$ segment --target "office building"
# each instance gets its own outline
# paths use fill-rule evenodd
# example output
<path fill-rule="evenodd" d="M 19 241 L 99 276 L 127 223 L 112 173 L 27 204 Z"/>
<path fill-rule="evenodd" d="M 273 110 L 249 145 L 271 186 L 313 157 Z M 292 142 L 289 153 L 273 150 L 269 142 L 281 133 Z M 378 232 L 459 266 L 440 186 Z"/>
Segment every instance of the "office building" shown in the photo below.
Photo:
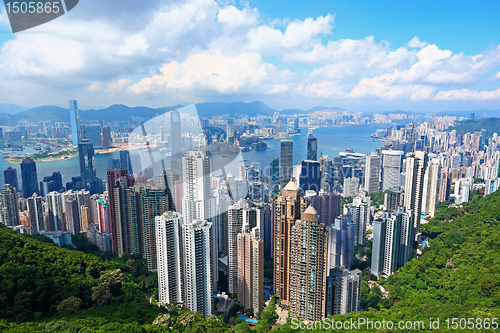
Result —
<path fill-rule="evenodd" d="M 383 191 L 387 190 L 392 187 L 399 186 L 399 182 L 400 176 L 402 169 L 404 151 L 388 150 L 382 150 L 382 189 Z"/>
<path fill-rule="evenodd" d="M 127 174 L 128 176 L 132 176 L 133 174 L 133 170 L 131 162 L 130 152 L 127 150 L 124 150 L 120 151 L 120 166 L 122 169 L 125 168 L 127 169 Z"/>
<path fill-rule="evenodd" d="M 260 236 L 259 228 L 257 227 L 250 229 L 248 224 L 245 223 L 241 232 L 237 236 L 237 290 L 238 300 L 243 309 L 253 309 L 254 313 L 262 313 L 264 301 L 263 296 L 264 291 L 263 286 L 264 276 L 263 272 L 264 260 L 264 243 Z"/>
<path fill-rule="evenodd" d="M 383 211 L 381 217 L 374 221 L 372 254 L 371 273 L 377 276 L 388 276 L 394 273 L 407 262 L 412 259 L 412 247 L 414 239 L 413 230 L 414 232 L 414 215 L 413 211 L 400 207 L 397 212 L 391 212 Z"/>
<path fill-rule="evenodd" d="M 312 132 L 308 132 L 307 143 L 307 160 L 317 161 L 318 141 L 317 137 L 312 134 Z"/>
<path fill-rule="evenodd" d="M 120 159 L 116 158 L 114 159 L 109 159 L 108 162 L 108 169 L 112 169 L 112 170 L 116 169 L 120 169 L 121 167 Z M 109 188 L 109 183 L 108 186 Z"/>
<path fill-rule="evenodd" d="M 279 298 L 281 303 L 286 306 L 289 304 L 289 292 L 290 254 L 291 229 L 297 219 L 299 219 L 307 206 L 307 202 L 294 182 L 290 181 L 282 190 L 281 196 L 276 199 L 274 203 L 274 248 L 273 252 L 274 264 L 274 295 Z"/>
<path fill-rule="evenodd" d="M 280 157 L 280 188 L 284 188 L 292 178 L 293 170 L 293 141 L 289 140 L 281 140 Z"/>
<path fill-rule="evenodd" d="M 323 319 L 325 306 L 327 265 L 327 239 L 328 235 L 325 231 L 325 226 L 319 222 L 319 217 L 313 206 L 309 206 L 303 213 L 300 219 L 297 219 L 291 229 L 290 250 L 289 298 L 290 314 L 291 318 L 298 318 L 302 320 L 315 321 Z"/>
<path fill-rule="evenodd" d="M 34 160 L 28 157 L 22 159 L 21 164 L 22 189 L 24 198 L 30 197 L 35 193 L 39 193 L 38 186 L 37 173 L 36 164 Z"/>
<path fill-rule="evenodd" d="M 17 170 L 9 166 L 8 168 L 4 170 L 4 183 L 7 184 L 11 185 L 17 191 L 18 191 L 18 187 Z"/>
<path fill-rule="evenodd" d="M 260 217 L 259 210 L 255 207 L 251 207 L 249 203 L 241 199 L 239 202 L 233 205 L 228 208 L 228 233 L 227 237 L 228 243 L 228 287 L 230 293 L 238 293 L 238 261 L 237 242 L 238 234 L 242 232 L 242 227 L 247 226 L 251 229 L 258 226 Z"/>
<path fill-rule="evenodd" d="M 337 267 L 330 270 L 326 285 L 326 302 L 325 317 L 328 317 L 332 315 L 343 315 L 350 312 L 354 312 L 359 310 L 361 291 L 361 281 L 362 273 L 357 269 L 350 271 L 344 267 Z"/>
<path fill-rule="evenodd" d="M 174 304 L 182 302 L 182 279 L 181 234 L 182 216 L 176 212 L 169 211 L 155 217 L 156 231 L 157 262 L 158 290 L 159 303 L 163 305 Z"/>
<path fill-rule="evenodd" d="M 92 142 L 88 139 L 82 139 L 78 145 L 79 149 L 80 169 L 82 188 L 90 192 L 90 194 L 95 194 L 99 192 L 99 185 L 98 180 L 96 174 L 96 168 L 94 152 L 94 148 Z"/>
<path fill-rule="evenodd" d="M 78 108 L 77 101 L 75 100 L 70 100 L 69 102 L 70 114 L 70 123 L 71 131 L 72 145 L 75 150 L 78 146 L 79 142 L 81 138 L 80 133 L 80 124 Z"/>
<path fill-rule="evenodd" d="M 9 226 L 15 226 L 20 225 L 19 207 L 18 202 L 16 189 L 9 184 L 5 184 L 2 190 L 0 190 L 0 201 L 1 217 L 1 221 L 4 225 Z"/>
<path fill-rule="evenodd" d="M 229 118 L 227 122 L 226 131 L 227 142 L 232 143 L 234 143 L 235 132 L 234 129 L 234 119 Z"/>
<path fill-rule="evenodd" d="M 377 193 L 380 189 L 380 182 L 381 160 L 380 156 L 375 154 L 371 154 L 366 157 L 365 174 L 365 179 L 364 190 L 369 194 Z"/>
<path fill-rule="evenodd" d="M 420 231 L 420 224 L 422 209 L 423 190 L 424 180 L 424 176 L 428 166 L 428 157 L 427 153 L 419 151 L 409 154 L 406 160 L 406 174 L 404 196 L 404 207 L 408 210 L 414 211 L 414 225 L 413 236 L 417 238 Z"/>
<path fill-rule="evenodd" d="M 214 252 L 213 247 L 214 247 L 212 226 L 211 222 L 199 220 L 194 220 L 190 222 L 184 221 L 182 227 L 183 261 L 184 291 L 183 295 L 184 305 L 193 312 L 201 312 L 206 316 L 214 313 L 213 305 L 215 270 L 216 268 L 213 256 Z"/>
<path fill-rule="evenodd" d="M 50 176 L 45 176 L 41 182 L 40 183 L 40 195 L 44 196 L 44 197 L 50 192 L 56 191 L 57 192 L 63 191 L 64 189 L 62 181 L 62 176 L 60 172 L 52 172 L 54 173 Z"/>

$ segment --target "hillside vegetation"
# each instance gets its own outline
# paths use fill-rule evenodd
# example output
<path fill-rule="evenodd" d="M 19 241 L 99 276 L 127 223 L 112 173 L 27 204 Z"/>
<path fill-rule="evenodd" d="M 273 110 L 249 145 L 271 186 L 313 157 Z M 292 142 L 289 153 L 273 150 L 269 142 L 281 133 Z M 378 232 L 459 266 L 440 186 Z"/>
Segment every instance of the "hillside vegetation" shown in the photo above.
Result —
<path fill-rule="evenodd" d="M 459 133 L 464 133 L 471 132 L 469 133 L 479 132 L 483 129 L 485 129 L 487 138 L 491 138 L 494 132 L 500 133 L 500 118 L 492 117 L 490 118 L 486 118 L 474 120 L 465 120 L 457 123 L 457 125 L 449 128 L 448 131 L 455 130 Z"/>

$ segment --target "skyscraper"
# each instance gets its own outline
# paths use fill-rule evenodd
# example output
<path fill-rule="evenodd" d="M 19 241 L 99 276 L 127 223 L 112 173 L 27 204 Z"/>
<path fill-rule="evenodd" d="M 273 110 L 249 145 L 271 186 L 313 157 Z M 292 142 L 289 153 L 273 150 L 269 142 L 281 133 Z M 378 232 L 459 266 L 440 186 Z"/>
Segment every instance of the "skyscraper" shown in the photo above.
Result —
<path fill-rule="evenodd" d="M 422 214 L 429 215 L 433 218 L 437 207 L 439 190 L 439 179 L 441 172 L 441 168 L 439 159 L 432 159 L 429 164 L 425 172 L 423 184 L 422 210 Z"/>
<path fill-rule="evenodd" d="M 66 229 L 64 216 L 61 198 L 61 194 L 55 191 L 47 194 L 46 198 L 47 202 L 49 220 L 49 224 L 46 223 L 47 231 L 64 231 L 68 229 Z"/>
<path fill-rule="evenodd" d="M 217 266 L 214 265 L 213 251 L 212 223 L 200 220 L 193 220 L 182 225 L 183 250 L 184 288 L 184 293 L 183 297 L 185 306 L 193 312 L 201 311 L 206 316 L 214 313 L 213 304 L 215 270 Z"/>
<path fill-rule="evenodd" d="M 41 196 L 34 195 L 31 197 L 27 198 L 27 208 L 29 221 L 32 235 L 42 230 L 47 230 L 44 223 L 44 212 L 43 201 Z"/>
<path fill-rule="evenodd" d="M 279 159 L 278 157 L 274 157 L 270 159 L 270 163 L 269 168 L 270 166 L 269 183 L 269 187 L 273 194 L 274 193 L 279 193 L 280 178 L 279 163 Z"/>
<path fill-rule="evenodd" d="M 327 278 L 326 297 L 326 306 L 325 317 L 328 317 L 332 315 L 342 315 L 351 312 L 358 311 L 360 302 L 361 290 L 361 281 L 362 273 L 357 269 L 350 271 L 344 267 L 337 267 L 330 270 L 329 275 Z"/>
<path fill-rule="evenodd" d="M 317 161 L 317 157 L 318 141 L 317 137 L 312 134 L 312 132 L 308 132 L 307 143 L 307 160 Z"/>
<path fill-rule="evenodd" d="M 341 201 L 341 195 L 337 192 L 326 192 L 322 190 L 315 196 L 311 196 L 308 198 L 310 205 L 312 205 L 318 213 L 320 217 L 320 222 L 328 226 L 332 225 L 335 219 L 340 215 Z"/>
<path fill-rule="evenodd" d="M 347 210 L 351 216 L 351 220 L 355 228 L 354 241 L 354 245 L 364 245 L 366 236 L 366 227 L 370 222 L 370 207 L 367 203 L 363 202 L 361 197 L 354 198 L 352 203 L 345 206 Z"/>
<path fill-rule="evenodd" d="M 85 131 L 86 139 L 88 139 L 92 142 L 93 146 L 95 149 L 102 148 L 102 130 L 100 126 L 96 125 L 89 125 L 85 126 Z"/>
<path fill-rule="evenodd" d="M 382 175 L 382 189 L 385 191 L 392 187 L 399 186 L 399 180 L 401 172 L 404 151 L 386 150 L 382 151 L 383 162 Z"/>
<path fill-rule="evenodd" d="M 404 203 L 405 209 L 414 211 L 414 225 L 413 236 L 417 238 L 420 231 L 420 223 L 422 208 L 424 177 L 428 163 L 428 156 L 426 152 L 418 151 L 409 155 L 406 160 L 406 173 Z"/>
<path fill-rule="evenodd" d="M 391 189 L 390 187 L 385 195 L 384 200 L 384 202 L 385 210 L 389 212 L 394 212 L 398 211 L 398 207 L 403 206 L 404 206 L 404 195 L 403 190 L 399 187 L 391 187 Z"/>
<path fill-rule="evenodd" d="M 264 257 L 264 245 L 263 241 L 260 237 L 259 228 L 257 227 L 251 229 L 245 224 L 242 231 L 237 236 L 237 288 L 237 293 L 239 302 L 244 309 L 253 309 L 254 313 L 260 313 L 263 309 L 263 283 L 264 277 L 263 273 Z"/>
<path fill-rule="evenodd" d="M 140 219 L 136 199 L 136 193 L 128 176 L 121 176 L 114 181 L 114 186 L 108 193 L 110 196 L 110 226 L 112 245 L 113 250 L 120 256 L 124 254 L 130 254 L 143 255 L 143 230 Z M 108 180 L 110 176 L 108 169 Z M 126 171 L 124 168 L 120 170 Z"/>
<path fill-rule="evenodd" d="M 101 134 L 102 146 L 103 148 L 107 148 L 111 147 L 111 134 L 110 127 L 108 126 L 104 126 L 103 128 L 102 126 Z"/>
<path fill-rule="evenodd" d="M 37 175 L 36 164 L 34 160 L 26 156 L 21 162 L 21 172 L 23 192 L 23 196 L 26 198 L 31 197 L 34 193 L 38 193 L 38 181 Z"/>
<path fill-rule="evenodd" d="M 309 190 L 316 191 L 314 192 L 319 193 L 321 186 L 321 179 L 320 162 L 313 160 L 302 160 L 301 171 L 299 178 L 299 185 L 303 193 Z"/>
<path fill-rule="evenodd" d="M 289 140 L 281 140 L 280 161 L 280 178 L 281 176 L 280 185 L 283 189 L 288 183 L 291 180 L 293 171 L 292 169 L 293 163 L 293 141 Z"/>
<path fill-rule="evenodd" d="M 181 279 L 182 275 L 181 238 L 181 234 L 182 216 L 176 212 L 168 211 L 159 216 L 155 216 L 156 230 L 157 261 L 158 289 L 159 303 L 163 305 L 179 303 L 183 300 L 182 295 L 182 283 Z"/>
<path fill-rule="evenodd" d="M 9 166 L 8 168 L 4 170 L 4 183 L 10 185 L 16 189 L 16 191 L 18 191 L 18 187 L 17 170 Z"/>
<path fill-rule="evenodd" d="M 107 170 L 107 180 L 108 194 L 110 205 L 110 229 L 112 248 L 120 256 L 124 253 L 131 253 L 123 249 L 123 244 L 122 242 L 119 248 L 118 243 L 118 238 L 123 239 L 120 229 L 120 236 L 118 233 L 118 227 L 121 227 L 122 220 L 126 217 L 121 217 L 126 212 L 117 213 L 118 208 L 119 209 L 123 210 L 122 203 L 125 204 L 129 201 L 120 201 L 126 199 L 123 190 L 133 185 L 134 181 L 133 177 L 127 175 L 127 168 L 117 169 L 110 169 Z M 117 180 L 121 178 L 125 178 L 121 183 L 117 184 Z M 115 201 L 115 195 L 119 195 L 120 199 Z M 119 188 L 118 192 L 114 189 Z"/>
<path fill-rule="evenodd" d="M 366 157 L 365 176 L 365 190 L 370 194 L 378 192 L 380 188 L 380 170 L 381 172 L 380 163 L 381 160 L 379 156 L 375 154 L 371 154 Z"/>
<path fill-rule="evenodd" d="M 302 212 L 306 209 L 307 203 L 296 184 L 291 180 L 282 190 L 281 196 L 276 199 L 274 203 L 274 250 L 273 254 L 274 262 L 274 294 L 285 305 L 289 305 L 289 291 L 290 251 L 291 231 L 296 219 L 300 219 Z"/>
<path fill-rule="evenodd" d="M 157 260 L 156 238 L 155 223 L 155 217 L 160 215 L 169 210 L 168 203 L 168 199 L 163 190 L 147 185 L 136 185 L 134 187 L 139 204 L 138 214 L 143 228 L 142 232 L 143 236 L 144 252 L 144 258 L 147 260 L 148 270 L 156 270 Z"/>
<path fill-rule="evenodd" d="M 371 271 L 374 275 L 379 276 L 383 274 L 388 276 L 394 273 L 408 261 L 412 259 L 412 246 L 414 239 L 413 231 L 414 219 L 413 211 L 407 210 L 403 207 L 399 207 L 397 212 L 391 212 L 383 211 L 381 217 L 374 221 Z"/>
<path fill-rule="evenodd" d="M 20 225 L 19 210 L 16 189 L 9 184 L 5 184 L 3 189 L 0 192 L 0 199 L 1 221 L 5 226 L 15 226 Z"/>
<path fill-rule="evenodd" d="M 127 175 L 131 176 L 133 175 L 133 171 L 131 162 L 130 153 L 128 150 L 123 150 L 121 151 L 120 152 L 120 167 L 122 168 L 126 168 L 127 170 Z"/>
<path fill-rule="evenodd" d="M 228 272 L 229 270 L 228 279 L 228 287 L 230 293 L 238 293 L 238 261 L 237 242 L 238 234 L 242 232 L 242 227 L 246 226 L 251 229 L 258 226 L 258 221 L 260 216 L 257 208 L 251 207 L 249 203 L 241 199 L 238 203 L 229 207 L 228 212 Z"/>
<path fill-rule="evenodd" d="M 327 249 L 327 234 L 325 231 L 325 226 L 319 222 L 319 217 L 313 206 L 309 206 L 302 214 L 301 218 L 296 220 L 291 229 L 290 250 L 289 297 L 290 313 L 290 317 L 304 320 L 317 321 L 324 318 L 326 285 Z"/>
<path fill-rule="evenodd" d="M 344 178 L 343 192 L 342 195 L 344 197 L 353 197 L 358 195 L 359 189 L 360 179 L 356 177 L 351 177 L 347 178 Z"/>
<path fill-rule="evenodd" d="M 78 108 L 77 101 L 75 100 L 70 100 L 69 102 L 70 114 L 70 121 L 72 140 L 72 145 L 75 150 L 78 146 L 80 138 L 80 124 Z"/>
<path fill-rule="evenodd" d="M 227 138 L 227 142 L 232 143 L 234 143 L 235 132 L 234 129 L 234 119 L 230 118 L 229 120 L 228 118 L 226 132 L 227 132 L 226 136 Z"/>
<path fill-rule="evenodd" d="M 80 173 L 81 174 L 82 188 L 90 192 L 90 194 L 94 194 L 98 193 L 99 187 L 97 178 L 96 173 L 96 166 L 95 161 L 94 150 L 92 142 L 88 139 L 82 139 L 79 144 Z"/>

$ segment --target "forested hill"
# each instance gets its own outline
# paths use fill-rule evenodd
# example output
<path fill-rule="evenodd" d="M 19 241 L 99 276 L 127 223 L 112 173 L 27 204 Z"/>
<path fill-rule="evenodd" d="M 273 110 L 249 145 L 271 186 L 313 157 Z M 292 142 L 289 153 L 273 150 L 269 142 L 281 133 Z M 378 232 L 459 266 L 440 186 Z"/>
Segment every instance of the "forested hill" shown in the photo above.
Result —
<path fill-rule="evenodd" d="M 465 120 L 457 123 L 456 126 L 449 127 L 447 131 L 455 130 L 459 133 L 466 133 L 471 132 L 469 133 L 479 132 L 483 129 L 485 129 L 487 138 L 491 138 L 494 132 L 500 133 L 500 118 L 490 117 L 492 118 L 486 118 L 474 120 Z"/>
<path fill-rule="evenodd" d="M 228 326 L 214 317 L 204 319 L 188 311 L 169 310 L 150 305 L 145 296 L 144 292 L 154 292 L 154 276 L 144 272 L 140 259 L 117 259 L 105 261 L 98 257 L 55 247 L 14 233 L 0 226 L 0 319 L 0 331 L 21 332 L 116 332 L 222 332 L 231 330 Z M 364 300 L 368 310 L 334 317 L 336 321 L 362 318 L 397 322 L 401 320 L 423 320 L 426 325 L 424 331 L 430 331 L 428 325 L 429 318 L 440 318 L 440 331 L 450 331 L 444 322 L 448 318 L 500 318 L 500 190 L 484 198 L 479 198 L 476 191 L 474 200 L 458 208 L 439 209 L 434 219 L 421 228 L 430 238 L 430 248 L 423 256 L 408 263 L 393 276 L 379 283 L 389 292 L 389 299 L 379 304 L 376 309 L 369 308 L 378 304 Z M 265 332 L 269 330 L 268 322 L 260 320 L 256 332 Z M 289 323 L 272 329 L 272 331 L 293 332 Z M 250 331 L 245 324 L 236 324 L 234 331 Z M 358 327 L 351 332 L 367 331 Z M 483 331 L 474 328 L 461 331 Z M 365 283 L 363 295 L 367 295 Z M 380 304 L 390 307 L 386 310 Z M 162 311 L 162 316 L 154 321 Z M 401 332 L 397 328 L 391 332 Z"/>

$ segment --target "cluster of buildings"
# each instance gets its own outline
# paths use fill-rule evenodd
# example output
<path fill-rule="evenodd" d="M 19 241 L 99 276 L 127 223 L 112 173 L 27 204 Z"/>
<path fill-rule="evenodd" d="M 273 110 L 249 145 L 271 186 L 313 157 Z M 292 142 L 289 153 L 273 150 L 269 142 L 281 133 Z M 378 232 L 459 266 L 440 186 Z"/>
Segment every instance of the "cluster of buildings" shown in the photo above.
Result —
<path fill-rule="evenodd" d="M 169 149 L 168 169 L 164 164 L 159 176 L 150 168 L 133 167 L 133 156 L 127 151 L 120 151 L 120 158 L 109 160 L 106 179 L 97 178 L 94 149 L 108 145 L 111 134 L 108 130 L 83 127 L 79 124 L 77 102 L 70 101 L 70 123 L 72 143 L 79 153 L 80 175 L 64 186 L 59 172 L 38 181 L 35 162 L 27 157 L 20 164 L 22 187 L 18 185 L 17 170 L 11 167 L 4 171 L 5 186 L 0 192 L 1 223 L 21 232 L 45 234 L 62 246 L 71 244 L 71 234 L 82 233 L 102 251 L 112 251 L 118 255 L 131 254 L 145 258 L 149 269 L 158 272 L 159 303 L 164 304 L 179 304 L 205 315 L 227 313 L 235 298 L 244 311 L 251 309 L 256 313 L 263 311 L 265 288 L 272 288 L 272 293 L 289 312 L 291 317 L 311 321 L 359 310 L 362 272 L 352 268 L 356 246 L 366 246 L 368 237 L 372 240 L 371 273 L 379 277 L 393 274 L 408 261 L 417 256 L 421 224 L 434 215 L 438 202 L 453 200 L 457 205 L 468 201 L 473 190 L 482 185 L 485 195 L 495 192 L 499 186 L 500 154 L 497 133 L 488 138 L 485 132 L 470 133 L 444 132 L 434 123 L 398 125 L 383 131 L 377 131 L 376 136 L 385 138 L 383 147 L 370 154 L 343 151 L 333 158 L 318 155 L 318 139 L 312 132 L 308 133 L 304 160 L 293 165 L 293 140 L 281 139 L 279 156 L 270 159 L 268 168 L 240 165 L 238 175 L 227 174 L 221 164 L 222 174 L 216 174 L 211 156 L 223 143 L 231 146 L 244 139 L 234 119 L 226 120 L 226 133 L 205 128 L 202 134 L 185 135 L 185 128 L 193 124 L 174 110 L 169 114 L 169 126 L 159 126 L 156 140 Z M 264 284 L 264 262 L 273 259 L 272 286 Z M 372 206 L 370 195 L 385 191 L 384 203 L 378 207 Z M 219 283 L 219 274 L 227 274 L 227 291 Z M 298 120 L 293 120 L 294 131 L 300 130 Z M 342 114 L 344 121 L 353 115 Z M 218 306 L 214 296 L 222 300 Z M 477 178 L 486 180 L 478 185 Z"/>

